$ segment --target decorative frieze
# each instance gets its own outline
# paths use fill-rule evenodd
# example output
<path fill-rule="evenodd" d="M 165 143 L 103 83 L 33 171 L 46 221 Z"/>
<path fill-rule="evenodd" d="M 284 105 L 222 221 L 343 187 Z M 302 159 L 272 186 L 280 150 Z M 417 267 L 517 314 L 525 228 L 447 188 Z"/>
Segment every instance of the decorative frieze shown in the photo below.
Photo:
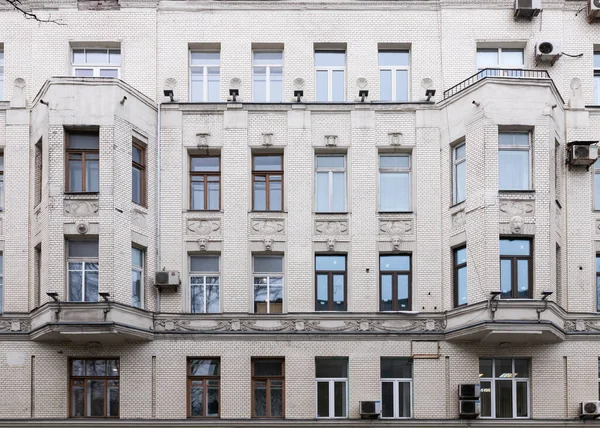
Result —
<path fill-rule="evenodd" d="M 515 216 L 530 217 L 535 215 L 535 201 L 511 200 L 501 200 L 499 206 L 500 214 L 506 216 L 511 217 Z"/>
<path fill-rule="evenodd" d="M 221 230 L 221 224 L 220 219 L 187 219 L 187 230 L 188 234 L 193 234 L 205 236 L 212 235 L 216 235 L 220 234 Z"/>
<path fill-rule="evenodd" d="M 460 210 L 452 214 L 451 217 L 452 228 L 458 228 L 463 227 L 466 223 L 466 216 L 464 210 Z"/>
<path fill-rule="evenodd" d="M 131 213 L 131 221 L 134 226 L 144 229 L 147 228 L 147 215 L 144 213 L 138 210 L 133 209 Z"/>
<path fill-rule="evenodd" d="M 348 235 L 348 220 L 315 220 L 315 235 Z"/>
<path fill-rule="evenodd" d="M 404 235 L 413 234 L 413 219 L 380 219 L 379 228 L 380 234 L 396 236 Z"/>
<path fill-rule="evenodd" d="M 85 200 L 65 199 L 63 207 L 64 215 L 69 216 L 77 217 L 98 216 L 99 204 L 97 200 Z"/>
<path fill-rule="evenodd" d="M 253 234 L 276 235 L 285 234 L 285 224 L 283 219 L 276 218 L 278 219 L 251 219 L 251 233 Z"/>
<path fill-rule="evenodd" d="M 0 332 L 7 332 L 9 331 L 14 332 L 24 331 L 23 332 L 31 330 L 31 322 L 27 319 L 9 319 L 5 320 L 0 320 Z"/>

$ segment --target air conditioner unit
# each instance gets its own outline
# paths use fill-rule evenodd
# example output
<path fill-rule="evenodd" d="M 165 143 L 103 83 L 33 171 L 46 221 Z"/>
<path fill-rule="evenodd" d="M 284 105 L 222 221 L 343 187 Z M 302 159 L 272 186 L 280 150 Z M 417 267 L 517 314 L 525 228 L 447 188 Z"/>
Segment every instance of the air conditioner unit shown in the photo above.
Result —
<path fill-rule="evenodd" d="M 541 0 L 515 0 L 515 10 L 514 14 L 515 18 L 526 18 L 530 20 L 539 14 L 541 10 Z"/>
<path fill-rule="evenodd" d="M 550 61 L 554 62 L 562 52 L 561 43 L 558 41 L 538 41 L 536 44 L 536 61 Z"/>
<path fill-rule="evenodd" d="M 378 399 L 377 401 L 359 401 L 360 413 L 361 417 L 366 418 L 377 418 L 381 413 L 381 403 Z"/>
<path fill-rule="evenodd" d="M 459 398 L 464 399 L 479 399 L 480 395 L 480 384 L 459 384 Z"/>
<path fill-rule="evenodd" d="M 588 0 L 588 20 L 590 23 L 595 20 L 600 16 L 600 0 Z"/>
<path fill-rule="evenodd" d="M 465 419 L 472 419 L 477 418 L 480 414 L 480 400 L 459 400 L 459 414 L 460 418 Z"/>
<path fill-rule="evenodd" d="M 585 401 L 580 404 L 580 418 L 598 418 L 600 415 L 600 401 Z"/>
<path fill-rule="evenodd" d="M 569 153 L 568 160 L 571 165 L 580 165 L 588 167 L 595 163 L 598 158 L 598 146 L 589 142 L 574 142 L 571 144 L 569 144 Z"/>
<path fill-rule="evenodd" d="M 179 273 L 178 271 L 163 271 L 155 272 L 155 286 L 159 287 L 163 291 L 176 291 L 177 287 L 181 284 Z"/>

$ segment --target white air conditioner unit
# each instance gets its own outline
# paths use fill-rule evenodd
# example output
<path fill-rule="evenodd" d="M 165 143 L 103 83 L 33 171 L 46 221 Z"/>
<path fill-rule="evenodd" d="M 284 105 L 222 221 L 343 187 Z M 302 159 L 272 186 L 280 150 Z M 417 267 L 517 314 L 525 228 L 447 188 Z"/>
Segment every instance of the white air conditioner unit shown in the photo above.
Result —
<path fill-rule="evenodd" d="M 588 20 L 590 23 L 595 20 L 600 16 L 600 0 L 588 0 Z"/>
<path fill-rule="evenodd" d="M 598 146 L 594 145 L 589 142 L 572 142 L 574 143 L 569 145 L 569 153 L 568 160 L 571 165 L 580 165 L 588 167 L 595 163 L 598 158 Z"/>
<path fill-rule="evenodd" d="M 459 399 L 480 399 L 480 384 L 459 384 Z"/>
<path fill-rule="evenodd" d="M 480 400 L 459 400 L 459 414 L 460 418 L 465 419 L 472 419 L 477 418 L 480 414 Z"/>
<path fill-rule="evenodd" d="M 377 418 L 381 413 L 381 403 L 378 399 L 377 401 L 359 401 L 360 413 L 361 417 L 366 418 Z"/>
<path fill-rule="evenodd" d="M 163 271 L 155 272 L 155 286 L 159 287 L 163 291 L 175 291 L 180 284 L 180 276 L 178 271 L 168 271 Z"/>
<path fill-rule="evenodd" d="M 515 10 L 514 14 L 515 18 L 526 18 L 530 20 L 539 14 L 541 10 L 541 0 L 515 0 Z"/>
<path fill-rule="evenodd" d="M 600 415 L 600 401 L 585 401 L 580 404 L 580 418 L 598 418 Z"/>
<path fill-rule="evenodd" d="M 562 53 L 561 42 L 557 41 L 538 41 L 536 44 L 536 61 L 550 61 L 554 62 L 559 56 Z"/>

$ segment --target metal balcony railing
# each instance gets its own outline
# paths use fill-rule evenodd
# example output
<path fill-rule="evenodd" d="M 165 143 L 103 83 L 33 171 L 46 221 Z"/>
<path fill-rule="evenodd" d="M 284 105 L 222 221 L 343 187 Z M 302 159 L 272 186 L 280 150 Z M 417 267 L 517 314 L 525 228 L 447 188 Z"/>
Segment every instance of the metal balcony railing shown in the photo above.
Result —
<path fill-rule="evenodd" d="M 472 85 L 488 77 L 517 79 L 521 78 L 530 79 L 551 79 L 549 73 L 545 70 L 515 69 L 493 68 L 487 68 L 481 70 L 475 74 L 466 79 L 444 92 L 444 99 L 446 99 L 457 94 Z"/>

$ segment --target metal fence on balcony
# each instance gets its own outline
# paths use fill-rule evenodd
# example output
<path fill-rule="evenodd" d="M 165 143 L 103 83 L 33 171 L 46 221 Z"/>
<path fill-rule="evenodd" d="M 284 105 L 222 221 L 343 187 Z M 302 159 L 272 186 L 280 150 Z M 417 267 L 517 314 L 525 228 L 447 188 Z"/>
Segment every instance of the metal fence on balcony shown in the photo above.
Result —
<path fill-rule="evenodd" d="M 479 71 L 475 74 L 466 79 L 444 92 L 444 100 L 458 93 L 481 80 L 489 77 L 517 79 L 521 78 L 532 79 L 550 79 L 549 73 L 545 70 L 515 69 L 487 68 Z"/>

